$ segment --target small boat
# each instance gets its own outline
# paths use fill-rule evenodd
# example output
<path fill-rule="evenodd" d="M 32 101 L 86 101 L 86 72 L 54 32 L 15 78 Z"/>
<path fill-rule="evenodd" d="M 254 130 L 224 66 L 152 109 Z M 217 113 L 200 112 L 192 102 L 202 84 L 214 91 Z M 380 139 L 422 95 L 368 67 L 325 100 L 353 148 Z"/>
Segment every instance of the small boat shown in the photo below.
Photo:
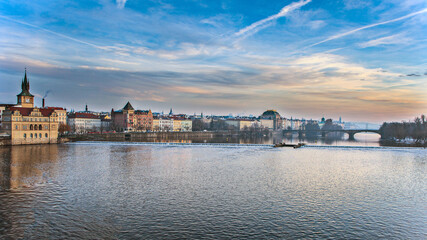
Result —
<path fill-rule="evenodd" d="M 278 143 L 272 146 L 275 147 L 288 147 L 299 148 L 305 145 L 305 143 L 291 144 L 282 143 Z"/>

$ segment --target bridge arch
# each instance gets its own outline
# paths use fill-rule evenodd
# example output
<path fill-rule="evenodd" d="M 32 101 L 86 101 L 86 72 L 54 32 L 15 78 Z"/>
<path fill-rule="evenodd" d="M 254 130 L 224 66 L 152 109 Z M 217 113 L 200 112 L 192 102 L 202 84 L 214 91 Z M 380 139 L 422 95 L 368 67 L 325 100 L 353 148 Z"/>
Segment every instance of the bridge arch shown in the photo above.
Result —
<path fill-rule="evenodd" d="M 359 133 L 373 133 L 379 135 L 380 139 L 381 137 L 381 135 L 379 131 L 377 130 L 349 130 L 345 132 L 348 134 L 348 139 L 351 140 L 355 140 L 355 135 Z"/>

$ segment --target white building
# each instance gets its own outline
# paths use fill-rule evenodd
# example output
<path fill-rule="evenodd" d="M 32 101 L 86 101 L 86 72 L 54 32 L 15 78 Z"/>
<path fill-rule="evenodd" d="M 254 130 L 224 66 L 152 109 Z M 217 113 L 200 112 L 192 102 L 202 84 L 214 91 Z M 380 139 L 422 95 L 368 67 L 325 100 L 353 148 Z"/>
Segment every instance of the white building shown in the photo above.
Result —
<path fill-rule="evenodd" d="M 72 132 L 80 133 L 93 132 L 95 132 L 100 131 L 101 127 L 101 117 L 90 113 L 72 113 L 68 115 L 68 117 L 67 121 L 70 128 Z"/>
<path fill-rule="evenodd" d="M 167 118 L 159 118 L 159 130 L 162 131 L 173 131 L 174 127 L 173 119 Z"/>

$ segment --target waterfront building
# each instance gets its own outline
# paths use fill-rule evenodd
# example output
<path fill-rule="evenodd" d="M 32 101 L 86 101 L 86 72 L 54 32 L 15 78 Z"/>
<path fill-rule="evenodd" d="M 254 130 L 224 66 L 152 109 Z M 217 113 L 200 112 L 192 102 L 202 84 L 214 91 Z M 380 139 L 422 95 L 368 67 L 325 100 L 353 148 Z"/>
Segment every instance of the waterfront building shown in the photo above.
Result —
<path fill-rule="evenodd" d="M 131 104 L 128 101 L 122 110 L 115 111 L 112 108 L 111 115 L 111 119 L 112 129 L 119 131 L 153 131 L 153 115 L 151 110 L 135 110 Z"/>
<path fill-rule="evenodd" d="M 2 117 L 3 111 L 10 107 L 12 107 L 16 105 L 14 104 L 0 104 L 0 131 L 2 128 Z"/>
<path fill-rule="evenodd" d="M 270 129 L 275 130 L 281 129 L 282 125 L 282 120 L 280 114 L 275 110 L 266 110 L 260 117 L 261 125 Z M 272 122 L 270 121 L 266 121 L 268 120 L 272 120 Z"/>
<path fill-rule="evenodd" d="M 134 122 L 133 120 L 134 126 L 134 130 L 139 131 L 152 131 L 153 127 L 153 116 L 151 110 L 136 110 L 134 113 Z"/>
<path fill-rule="evenodd" d="M 81 112 L 73 112 L 75 113 L 70 113 L 68 116 L 68 125 L 69 125 L 72 132 L 78 133 L 97 132 L 101 130 L 101 120 L 100 116 L 95 115 L 91 113 Z"/>
<path fill-rule="evenodd" d="M 181 131 L 186 132 L 191 132 L 192 130 L 192 120 L 188 119 L 182 119 L 181 122 Z"/>
<path fill-rule="evenodd" d="M 67 113 L 66 109 L 58 107 L 45 107 L 46 109 L 50 109 L 56 111 L 58 114 L 58 120 L 59 124 L 63 124 L 66 125 L 67 123 Z"/>
<path fill-rule="evenodd" d="M 13 145 L 30 144 L 57 143 L 58 139 L 59 115 L 66 111 L 65 109 L 56 107 L 48 108 L 40 108 L 34 107 L 34 97 L 30 92 L 30 84 L 25 70 L 24 78 L 21 83 L 21 93 L 17 95 L 17 104 L 13 106 L 9 106 L 1 105 L 5 108 L 2 111 L 2 131 L 9 136 Z"/>
<path fill-rule="evenodd" d="M 101 130 L 100 130 L 101 132 L 106 131 L 110 131 L 111 129 L 111 117 L 108 115 L 102 115 L 100 116 L 101 120 Z"/>
<path fill-rule="evenodd" d="M 266 119 L 262 118 L 261 117 L 260 122 L 261 127 L 271 129 L 269 130 L 273 130 L 275 129 L 274 125 L 275 127 L 275 123 L 273 119 Z"/>
<path fill-rule="evenodd" d="M 174 127 L 173 123 L 173 119 L 164 117 L 160 117 L 162 118 L 159 118 L 159 131 L 163 131 L 167 132 L 169 131 L 173 131 L 173 127 Z"/>
<path fill-rule="evenodd" d="M 154 116 L 153 119 L 153 131 L 159 131 L 160 129 L 159 116 Z"/>
<path fill-rule="evenodd" d="M 254 127 L 256 123 L 254 120 L 246 119 L 229 119 L 225 120 L 225 122 L 227 125 L 232 126 L 233 129 L 238 130 L 240 131 L 250 129 L 248 128 Z"/>
<path fill-rule="evenodd" d="M 192 131 L 192 120 L 185 118 L 184 115 L 176 115 L 171 117 L 172 121 L 173 119 L 173 131 L 184 132 Z"/>

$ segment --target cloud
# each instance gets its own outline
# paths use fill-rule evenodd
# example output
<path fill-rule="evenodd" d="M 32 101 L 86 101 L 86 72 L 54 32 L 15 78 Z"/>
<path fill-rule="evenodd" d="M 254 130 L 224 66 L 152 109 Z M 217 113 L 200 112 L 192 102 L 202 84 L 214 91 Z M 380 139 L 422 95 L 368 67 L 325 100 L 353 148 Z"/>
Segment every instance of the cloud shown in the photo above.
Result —
<path fill-rule="evenodd" d="M 0 15 L 0 19 L 1 18 L 17 23 L 24 25 L 41 30 L 57 36 L 80 43 L 94 47 L 99 49 L 103 49 L 103 47 L 95 44 L 90 43 L 86 41 L 83 41 L 79 39 L 75 38 L 59 33 L 52 31 L 48 29 L 44 28 L 31 24 L 22 21 L 16 20 L 6 16 Z"/>
<path fill-rule="evenodd" d="M 358 45 L 362 48 L 372 47 L 382 45 L 389 45 L 400 44 L 409 43 L 411 40 L 412 39 L 402 36 L 402 34 L 396 34 L 394 35 L 393 35 L 376 39 L 361 43 Z"/>
<path fill-rule="evenodd" d="M 398 18 L 378 23 L 372 24 L 365 26 L 349 31 L 339 34 L 334 35 L 322 41 L 309 45 L 307 48 L 315 46 L 329 41 L 347 36 L 357 32 L 363 30 L 378 26 L 403 20 L 420 14 L 427 13 L 427 8 L 424 9 Z"/>
<path fill-rule="evenodd" d="M 346 0 L 345 2 L 344 0 L 345 8 L 346 9 L 350 9 L 348 10 L 354 9 L 358 9 L 365 8 L 371 5 L 371 3 L 367 1 L 363 0 Z"/>
<path fill-rule="evenodd" d="M 420 77 L 421 75 L 414 73 L 410 73 L 412 74 L 408 74 L 405 76 L 414 77 Z"/>
<path fill-rule="evenodd" d="M 117 7 L 120 9 L 123 9 L 124 8 L 127 1 L 128 0 L 116 0 Z"/>
<path fill-rule="evenodd" d="M 168 90 L 179 92 L 185 93 L 198 94 L 212 94 L 212 91 L 200 88 L 201 87 L 183 86 L 172 86 L 167 88 L 170 89 Z"/>
<path fill-rule="evenodd" d="M 264 26 L 272 21 L 285 16 L 290 12 L 299 8 L 311 2 L 311 0 L 300 0 L 300 1 L 292 3 L 282 8 L 279 13 L 275 14 L 264 19 L 258 21 L 244 28 L 239 30 L 235 35 L 237 36 L 241 36 L 245 34 L 251 33 L 253 34 L 257 32 L 261 29 L 262 26 Z"/>

